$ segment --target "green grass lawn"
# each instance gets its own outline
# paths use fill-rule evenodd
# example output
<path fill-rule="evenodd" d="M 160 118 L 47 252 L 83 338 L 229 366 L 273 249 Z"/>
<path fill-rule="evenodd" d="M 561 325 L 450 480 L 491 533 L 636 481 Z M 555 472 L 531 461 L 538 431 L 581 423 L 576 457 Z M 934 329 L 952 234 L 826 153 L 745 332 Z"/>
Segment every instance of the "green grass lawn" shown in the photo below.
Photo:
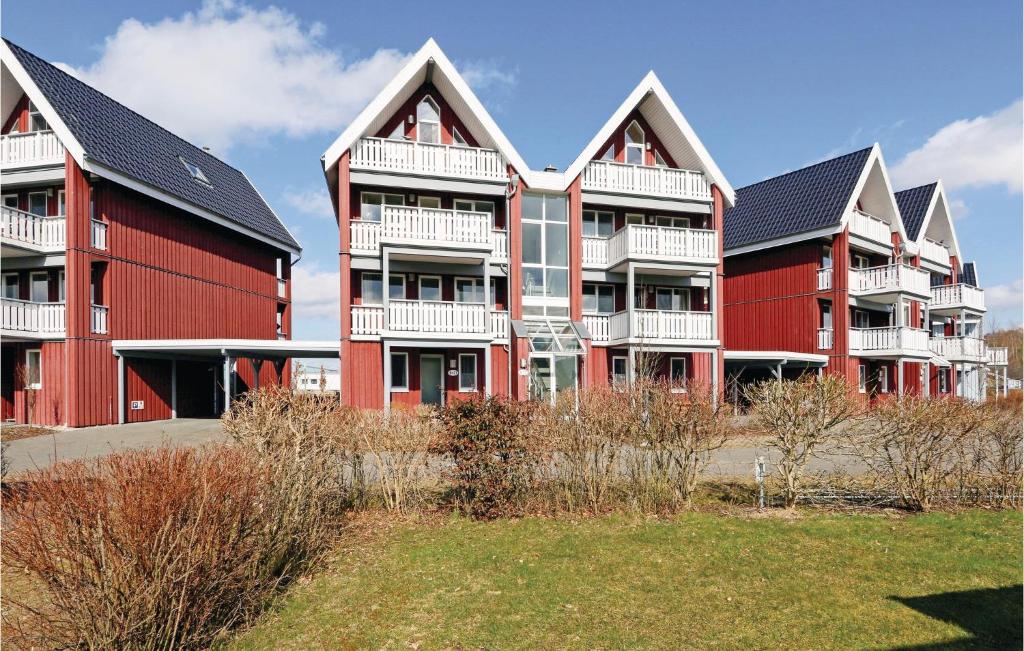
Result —
<path fill-rule="evenodd" d="M 294 588 L 252 628 L 230 644 L 241 649 L 372 648 L 522 648 L 724 648 L 1021 648 L 1021 514 L 978 512 L 913 516 L 805 514 L 801 518 L 752 518 L 693 513 L 664 521 L 619 516 L 572 521 L 540 519 L 479 523 L 459 518 L 429 523 L 402 522 L 351 550 L 338 552 L 323 571 Z"/>

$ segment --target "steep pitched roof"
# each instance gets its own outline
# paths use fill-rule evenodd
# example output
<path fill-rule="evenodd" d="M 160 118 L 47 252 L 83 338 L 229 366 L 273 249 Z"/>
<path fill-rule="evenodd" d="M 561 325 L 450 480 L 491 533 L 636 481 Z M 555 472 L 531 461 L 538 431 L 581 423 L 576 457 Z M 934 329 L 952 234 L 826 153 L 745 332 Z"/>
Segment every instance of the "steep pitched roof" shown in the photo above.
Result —
<path fill-rule="evenodd" d="M 979 286 L 978 275 L 975 262 L 967 262 L 963 264 L 960 276 L 960 282 L 977 287 Z"/>
<path fill-rule="evenodd" d="M 302 248 L 244 174 L 240 171 L 193 145 L 40 58 L 5 39 L 0 53 L 24 89 L 33 99 L 79 165 L 102 176 L 122 176 L 180 201 L 186 209 L 197 208 L 198 214 L 211 213 L 243 231 L 268 239 L 288 250 L 298 252 Z M 209 184 L 197 182 L 181 160 L 199 167 Z M 32 97 L 31 86 L 35 87 L 43 97 Z"/>
<path fill-rule="evenodd" d="M 737 189 L 735 206 L 726 211 L 724 218 L 724 249 L 729 249 L 772 240 L 841 224 L 849 203 L 875 147 L 870 147 Z"/>
<path fill-rule="evenodd" d="M 679 165 L 704 172 L 712 183 L 720 187 L 729 207 L 735 203 L 735 192 L 697 135 L 655 73 L 651 71 L 641 81 L 582 151 L 565 173 L 565 182 L 570 183 L 582 172 L 584 168 L 598 153 L 598 149 L 633 110 L 638 108 L 657 133 L 673 158 Z"/>
<path fill-rule="evenodd" d="M 913 242 L 918 241 L 935 191 L 938 186 L 937 182 L 896 192 L 895 195 L 908 237 Z"/>

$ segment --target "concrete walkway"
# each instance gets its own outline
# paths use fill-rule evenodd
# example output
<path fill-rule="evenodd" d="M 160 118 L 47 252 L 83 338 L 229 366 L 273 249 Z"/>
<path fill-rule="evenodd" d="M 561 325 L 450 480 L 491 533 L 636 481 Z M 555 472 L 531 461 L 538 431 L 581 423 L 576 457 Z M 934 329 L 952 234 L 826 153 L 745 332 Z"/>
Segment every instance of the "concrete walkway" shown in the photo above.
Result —
<path fill-rule="evenodd" d="M 99 457 L 115 451 L 156 447 L 165 444 L 173 446 L 187 446 L 225 440 L 219 419 L 186 419 L 169 420 L 62 430 L 53 434 L 21 439 L 10 442 L 4 453 L 10 463 L 8 475 L 30 469 L 46 467 L 58 460 L 85 459 Z"/>

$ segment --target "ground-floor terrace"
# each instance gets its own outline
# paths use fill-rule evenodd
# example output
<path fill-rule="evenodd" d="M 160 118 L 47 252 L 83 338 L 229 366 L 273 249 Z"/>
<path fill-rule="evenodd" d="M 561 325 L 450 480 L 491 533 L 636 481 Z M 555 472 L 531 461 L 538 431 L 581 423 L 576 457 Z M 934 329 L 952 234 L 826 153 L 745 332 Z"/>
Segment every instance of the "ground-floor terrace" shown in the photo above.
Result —
<path fill-rule="evenodd" d="M 290 376 L 288 360 L 293 357 L 338 357 L 336 342 L 293 342 L 286 340 L 60 340 L 5 342 L 0 350 L 0 408 L 3 421 L 44 425 L 80 427 L 179 418 L 218 417 L 234 397 L 250 389 L 271 384 L 288 384 Z"/>

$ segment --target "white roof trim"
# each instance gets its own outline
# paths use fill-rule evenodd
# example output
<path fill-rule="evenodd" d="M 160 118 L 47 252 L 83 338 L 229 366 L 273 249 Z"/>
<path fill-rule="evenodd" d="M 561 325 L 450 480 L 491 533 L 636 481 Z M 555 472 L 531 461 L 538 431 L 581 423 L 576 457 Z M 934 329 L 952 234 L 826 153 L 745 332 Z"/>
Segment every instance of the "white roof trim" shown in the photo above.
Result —
<path fill-rule="evenodd" d="M 841 218 L 842 228 L 846 227 L 852 210 L 856 207 L 857 200 L 863 191 L 875 163 L 879 165 L 883 180 L 886 187 L 887 197 L 891 203 L 893 212 L 896 217 L 896 226 L 902 242 L 907 243 L 908 239 L 895 197 L 879 144 L 875 142 L 868 158 L 864 165 L 857 183 L 849 198 Z"/>
<path fill-rule="evenodd" d="M 511 165 L 521 174 L 528 170 L 528 166 L 503 133 L 458 71 L 434 40 L 430 38 L 399 72 L 348 126 L 326 151 L 322 158 L 325 172 L 334 166 L 341 157 L 365 132 L 370 125 L 415 75 L 419 74 L 432 60 L 436 67 L 433 74 L 441 74 L 445 76 L 487 133 Z"/>
<path fill-rule="evenodd" d="M 733 205 L 735 201 L 735 192 L 697 135 L 655 73 L 651 70 L 641 81 L 583 150 L 577 158 L 568 168 L 565 174 L 567 184 L 573 181 L 598 152 L 598 148 L 605 142 L 632 111 L 639 106 L 650 93 L 661 103 L 694 151 L 704 168 L 703 170 L 710 180 L 720 188 L 728 205 Z"/>
<path fill-rule="evenodd" d="M 952 254 L 955 255 L 962 266 L 964 261 L 961 257 L 958 241 L 948 200 L 945 194 L 944 187 L 940 178 L 936 183 L 936 188 L 931 197 L 924 219 L 920 228 L 918 238 L 916 244 L 919 246 L 924 241 L 926 233 L 939 202 L 941 201 L 948 220 L 950 232 L 952 236 Z"/>
<path fill-rule="evenodd" d="M 805 353 L 790 351 L 772 351 L 756 350 L 752 351 L 744 350 L 726 350 L 723 357 L 727 360 L 778 361 L 784 363 L 790 360 L 823 364 L 827 364 L 829 357 L 828 355 Z"/>

